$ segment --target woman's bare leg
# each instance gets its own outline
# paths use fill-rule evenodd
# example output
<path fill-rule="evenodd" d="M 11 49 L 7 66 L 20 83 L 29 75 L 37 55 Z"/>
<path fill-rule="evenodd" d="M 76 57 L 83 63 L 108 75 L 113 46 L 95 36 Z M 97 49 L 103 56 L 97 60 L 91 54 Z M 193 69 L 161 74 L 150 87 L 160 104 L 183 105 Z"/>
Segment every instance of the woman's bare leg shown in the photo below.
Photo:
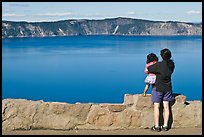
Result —
<path fill-rule="evenodd" d="M 154 119 L 155 127 L 158 127 L 159 125 L 159 111 L 160 103 L 154 103 Z"/>
<path fill-rule="evenodd" d="M 169 115 L 169 102 L 167 101 L 163 101 L 164 113 L 164 126 L 167 126 L 168 125 Z"/>

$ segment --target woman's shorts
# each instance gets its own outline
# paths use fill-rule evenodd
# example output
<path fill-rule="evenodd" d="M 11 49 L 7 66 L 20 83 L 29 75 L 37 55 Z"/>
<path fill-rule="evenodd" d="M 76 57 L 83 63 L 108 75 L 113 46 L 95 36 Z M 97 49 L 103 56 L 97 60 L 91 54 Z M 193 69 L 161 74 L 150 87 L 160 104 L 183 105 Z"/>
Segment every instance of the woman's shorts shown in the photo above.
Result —
<path fill-rule="evenodd" d="M 145 79 L 145 83 L 154 84 L 155 84 L 156 78 L 156 76 L 150 76 L 148 75 Z"/>
<path fill-rule="evenodd" d="M 168 101 L 169 102 L 174 100 L 174 97 L 172 91 L 169 91 L 164 93 L 157 91 L 156 92 L 156 87 L 152 88 L 152 102 L 159 103 L 161 103 L 163 101 Z"/>

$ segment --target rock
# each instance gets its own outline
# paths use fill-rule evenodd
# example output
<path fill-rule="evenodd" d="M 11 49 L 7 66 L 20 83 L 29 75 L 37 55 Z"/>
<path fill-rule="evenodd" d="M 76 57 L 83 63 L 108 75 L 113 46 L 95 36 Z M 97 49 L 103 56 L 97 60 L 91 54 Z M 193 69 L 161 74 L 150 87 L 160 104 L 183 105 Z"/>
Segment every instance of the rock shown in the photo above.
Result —
<path fill-rule="evenodd" d="M 98 127 L 99 126 L 104 127 L 104 126 L 106 127 L 111 125 L 112 123 L 113 116 L 111 112 L 106 108 L 108 107 L 104 108 L 103 108 L 99 106 L 94 105 L 96 106 L 92 106 L 91 111 L 90 111 L 88 116 L 87 118 L 87 122 L 90 124 L 92 124 Z"/>
<path fill-rule="evenodd" d="M 125 94 L 124 97 L 124 103 L 122 104 L 127 105 L 132 105 L 136 103 L 138 99 L 138 95 L 136 94 L 133 95 L 129 94 Z"/>
<path fill-rule="evenodd" d="M 179 95 L 175 97 L 175 101 L 177 102 L 184 103 L 186 102 L 186 96 L 182 95 Z"/>
<path fill-rule="evenodd" d="M 141 126 L 142 122 L 141 116 L 141 112 L 139 111 L 129 109 L 125 109 L 127 110 L 124 110 L 123 114 L 123 118 L 125 123 L 125 126 L 126 124 L 128 128 L 129 126 L 129 129 L 139 128 Z"/>
<path fill-rule="evenodd" d="M 135 109 L 138 110 L 149 109 L 153 109 L 153 104 L 151 100 L 151 95 L 146 95 L 146 97 L 142 97 L 144 96 L 140 94 L 139 96 L 138 94 L 138 98 L 136 102 L 135 103 Z"/>
<path fill-rule="evenodd" d="M 124 99 L 124 103 L 122 104 L 127 105 L 132 105 L 134 106 L 136 110 L 148 109 L 153 108 L 153 104 L 151 100 L 151 94 L 147 94 L 146 97 L 142 97 L 144 96 L 141 94 L 136 94 L 132 95 L 128 94 L 125 94 Z"/>
<path fill-rule="evenodd" d="M 141 113 L 141 120 L 142 118 L 141 128 L 145 128 L 143 129 L 147 128 L 151 128 L 154 124 L 154 113 L 153 109 L 145 109 L 147 110 L 143 110 Z"/>
<path fill-rule="evenodd" d="M 81 121 L 85 121 L 92 105 L 93 104 L 70 104 L 72 105 L 67 105 L 65 111 L 66 109 L 66 113 L 71 116 L 74 117 L 75 117 L 79 120 Z"/>
<path fill-rule="evenodd" d="M 127 106 L 119 104 L 116 104 L 112 105 L 108 105 L 108 107 L 109 111 L 114 112 L 119 112 L 123 111 L 126 107 Z"/>
<path fill-rule="evenodd" d="M 32 125 L 32 119 L 34 115 L 36 112 L 35 106 L 41 103 L 38 101 L 35 102 L 22 99 L 18 99 L 12 100 L 14 99 L 9 99 L 7 100 L 2 101 L 2 107 L 3 111 L 2 118 L 3 129 L 9 129 L 13 130 L 20 129 L 30 129 Z"/>
<path fill-rule="evenodd" d="M 173 121 L 173 127 L 202 127 L 202 102 L 200 101 L 195 101 L 191 102 L 191 103 L 187 105 L 184 105 L 181 103 L 174 104 L 176 105 L 172 107 Z"/>

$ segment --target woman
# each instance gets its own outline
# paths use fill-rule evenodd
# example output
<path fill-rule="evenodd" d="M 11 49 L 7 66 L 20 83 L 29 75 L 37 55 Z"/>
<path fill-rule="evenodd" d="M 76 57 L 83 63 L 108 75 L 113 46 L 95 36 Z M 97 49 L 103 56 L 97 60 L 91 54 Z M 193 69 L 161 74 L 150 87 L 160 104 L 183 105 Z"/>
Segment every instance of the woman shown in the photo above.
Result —
<path fill-rule="evenodd" d="M 162 58 L 162 61 L 155 64 L 149 67 L 148 68 L 148 72 L 156 74 L 156 79 L 155 86 L 152 90 L 152 101 L 154 104 L 154 121 L 155 125 L 152 128 L 153 131 L 159 131 L 163 130 L 167 131 L 169 129 L 168 124 L 170 110 L 169 109 L 169 102 L 174 100 L 174 95 L 173 97 L 172 89 L 171 76 L 174 70 L 175 66 L 173 61 L 171 58 L 171 51 L 168 49 L 166 48 L 161 50 L 160 54 Z M 159 111 L 160 103 L 162 103 L 163 101 L 164 113 L 164 123 L 162 127 L 160 129 L 159 122 Z"/>

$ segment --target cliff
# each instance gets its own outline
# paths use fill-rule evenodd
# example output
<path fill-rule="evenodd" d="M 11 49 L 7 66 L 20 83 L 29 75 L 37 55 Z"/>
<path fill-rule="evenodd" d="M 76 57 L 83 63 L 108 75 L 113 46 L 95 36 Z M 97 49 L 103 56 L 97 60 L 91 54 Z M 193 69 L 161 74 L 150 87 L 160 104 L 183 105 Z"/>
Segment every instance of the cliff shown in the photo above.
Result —
<path fill-rule="evenodd" d="M 34 129 L 56 129 L 61 130 L 84 129 L 100 129 L 104 130 L 125 129 L 148 128 L 154 125 L 153 112 L 153 105 L 151 101 L 151 95 L 147 95 L 147 97 L 144 97 L 140 94 L 136 94 L 132 95 L 128 94 L 125 94 L 124 103 L 120 104 L 98 104 L 88 103 L 80 104 L 82 103 L 71 104 L 60 102 L 52 102 L 34 101 L 22 99 L 6 99 L 2 100 L 2 130 L 16 130 L 21 129 L 25 130 Z M 171 103 L 171 110 L 169 124 L 172 128 L 195 127 L 202 127 L 202 101 L 190 101 L 186 102 L 186 97 L 182 95 L 175 96 L 175 101 Z"/>
<path fill-rule="evenodd" d="M 202 23 L 193 23 L 177 22 L 169 21 L 165 22 L 161 21 L 154 21 L 137 19 L 127 18 L 117 17 L 119 18 L 114 18 L 99 20 L 89 20 L 85 19 L 71 20 L 67 20 L 52 22 L 20 22 L 6 21 L 2 21 L 2 38 L 15 37 L 44 37 L 58 36 L 93 35 L 163 35 L 202 35 Z"/>

